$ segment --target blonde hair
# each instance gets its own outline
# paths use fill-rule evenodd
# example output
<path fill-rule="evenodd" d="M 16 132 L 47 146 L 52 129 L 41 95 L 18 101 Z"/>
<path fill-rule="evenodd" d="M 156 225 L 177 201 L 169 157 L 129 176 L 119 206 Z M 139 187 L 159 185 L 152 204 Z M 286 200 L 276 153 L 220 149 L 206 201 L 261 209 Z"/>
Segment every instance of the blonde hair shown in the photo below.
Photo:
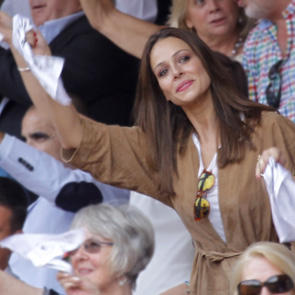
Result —
<path fill-rule="evenodd" d="M 295 286 L 295 256 L 285 245 L 272 242 L 257 242 L 248 247 L 239 258 L 236 264 L 233 272 L 232 289 L 234 291 L 234 295 L 237 295 L 237 285 L 241 282 L 243 270 L 246 264 L 250 262 L 253 258 L 258 257 L 262 257 L 267 260 L 277 268 L 281 270 L 283 273 L 288 275 L 292 280 Z"/>

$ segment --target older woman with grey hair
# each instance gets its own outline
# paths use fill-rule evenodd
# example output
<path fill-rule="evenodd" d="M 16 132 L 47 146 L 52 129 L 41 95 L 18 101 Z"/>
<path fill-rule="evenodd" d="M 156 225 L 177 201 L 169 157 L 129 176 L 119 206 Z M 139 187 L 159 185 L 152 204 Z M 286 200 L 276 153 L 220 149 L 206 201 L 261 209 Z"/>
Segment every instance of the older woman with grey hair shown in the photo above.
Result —
<path fill-rule="evenodd" d="M 131 295 L 136 283 L 136 279 L 139 273 L 146 267 L 152 256 L 154 248 L 154 235 L 152 226 L 147 218 L 136 208 L 126 205 L 118 207 L 114 207 L 109 205 L 102 204 L 98 205 L 91 205 L 80 210 L 75 217 L 72 224 L 72 228 L 84 227 L 86 230 L 86 238 L 84 244 L 70 254 L 73 271 L 73 275 L 62 273 L 58 273 L 58 279 L 69 295 L 85 294 L 90 295 L 98 294 L 103 295 Z"/>
<path fill-rule="evenodd" d="M 253 244 L 247 248 L 238 260 L 233 273 L 232 288 L 235 290 L 233 295 L 248 295 L 271 294 L 275 294 L 288 295 L 295 294 L 295 256 L 285 245 L 271 242 L 259 242 Z"/>

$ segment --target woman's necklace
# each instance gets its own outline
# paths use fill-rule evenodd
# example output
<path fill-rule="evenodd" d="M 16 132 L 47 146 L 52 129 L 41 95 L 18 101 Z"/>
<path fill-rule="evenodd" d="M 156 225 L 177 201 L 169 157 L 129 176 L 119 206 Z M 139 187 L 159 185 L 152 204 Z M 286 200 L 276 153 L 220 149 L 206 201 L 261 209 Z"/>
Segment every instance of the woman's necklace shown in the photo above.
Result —
<path fill-rule="evenodd" d="M 239 49 L 243 46 L 244 42 L 244 39 L 241 37 L 239 37 L 234 46 L 234 49 L 232 51 L 232 57 L 236 56 L 238 53 Z"/>

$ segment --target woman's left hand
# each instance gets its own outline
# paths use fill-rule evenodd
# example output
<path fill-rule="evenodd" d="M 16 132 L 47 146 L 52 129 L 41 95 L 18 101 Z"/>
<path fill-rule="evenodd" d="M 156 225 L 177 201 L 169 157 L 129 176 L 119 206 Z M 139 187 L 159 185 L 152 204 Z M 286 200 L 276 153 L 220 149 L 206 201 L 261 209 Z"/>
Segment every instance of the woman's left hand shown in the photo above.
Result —
<path fill-rule="evenodd" d="M 263 151 L 261 155 L 258 156 L 256 167 L 256 178 L 259 179 L 261 178 L 261 174 L 264 173 L 270 157 L 273 157 L 275 161 L 279 163 L 283 166 L 284 166 L 286 162 L 286 158 L 283 154 L 279 149 L 275 147 L 272 147 L 268 149 Z"/>

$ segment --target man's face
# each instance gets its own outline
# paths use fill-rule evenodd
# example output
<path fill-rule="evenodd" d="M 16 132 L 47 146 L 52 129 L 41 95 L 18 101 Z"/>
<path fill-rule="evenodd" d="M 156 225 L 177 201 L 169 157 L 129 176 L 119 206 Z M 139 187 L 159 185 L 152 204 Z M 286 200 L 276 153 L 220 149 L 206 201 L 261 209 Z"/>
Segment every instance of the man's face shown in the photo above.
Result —
<path fill-rule="evenodd" d="M 1 240 L 13 234 L 12 231 L 11 227 L 11 223 L 12 211 L 8 208 L 0 205 L 0 240 Z M 10 254 L 9 250 L 5 248 L 0 248 L 0 269 L 4 270 L 7 266 L 7 262 L 9 258 Z"/>
<path fill-rule="evenodd" d="M 277 10 L 276 5 L 276 0 L 238 0 L 238 5 L 244 7 L 246 15 L 249 17 L 257 19 L 271 19 L 274 14 L 276 14 Z"/>
<path fill-rule="evenodd" d="M 32 18 L 34 22 L 37 26 L 44 24 L 47 21 L 56 19 L 64 17 L 72 14 L 77 12 L 81 10 L 81 8 L 79 0 L 29 0 L 31 11 Z"/>
<path fill-rule="evenodd" d="M 61 160 L 60 152 L 61 146 L 57 137 L 56 132 L 51 122 L 49 122 L 42 118 L 36 109 L 29 109 L 25 115 L 22 122 L 22 134 L 27 144 L 39 150 L 47 153 L 52 156 L 58 160 Z"/>

